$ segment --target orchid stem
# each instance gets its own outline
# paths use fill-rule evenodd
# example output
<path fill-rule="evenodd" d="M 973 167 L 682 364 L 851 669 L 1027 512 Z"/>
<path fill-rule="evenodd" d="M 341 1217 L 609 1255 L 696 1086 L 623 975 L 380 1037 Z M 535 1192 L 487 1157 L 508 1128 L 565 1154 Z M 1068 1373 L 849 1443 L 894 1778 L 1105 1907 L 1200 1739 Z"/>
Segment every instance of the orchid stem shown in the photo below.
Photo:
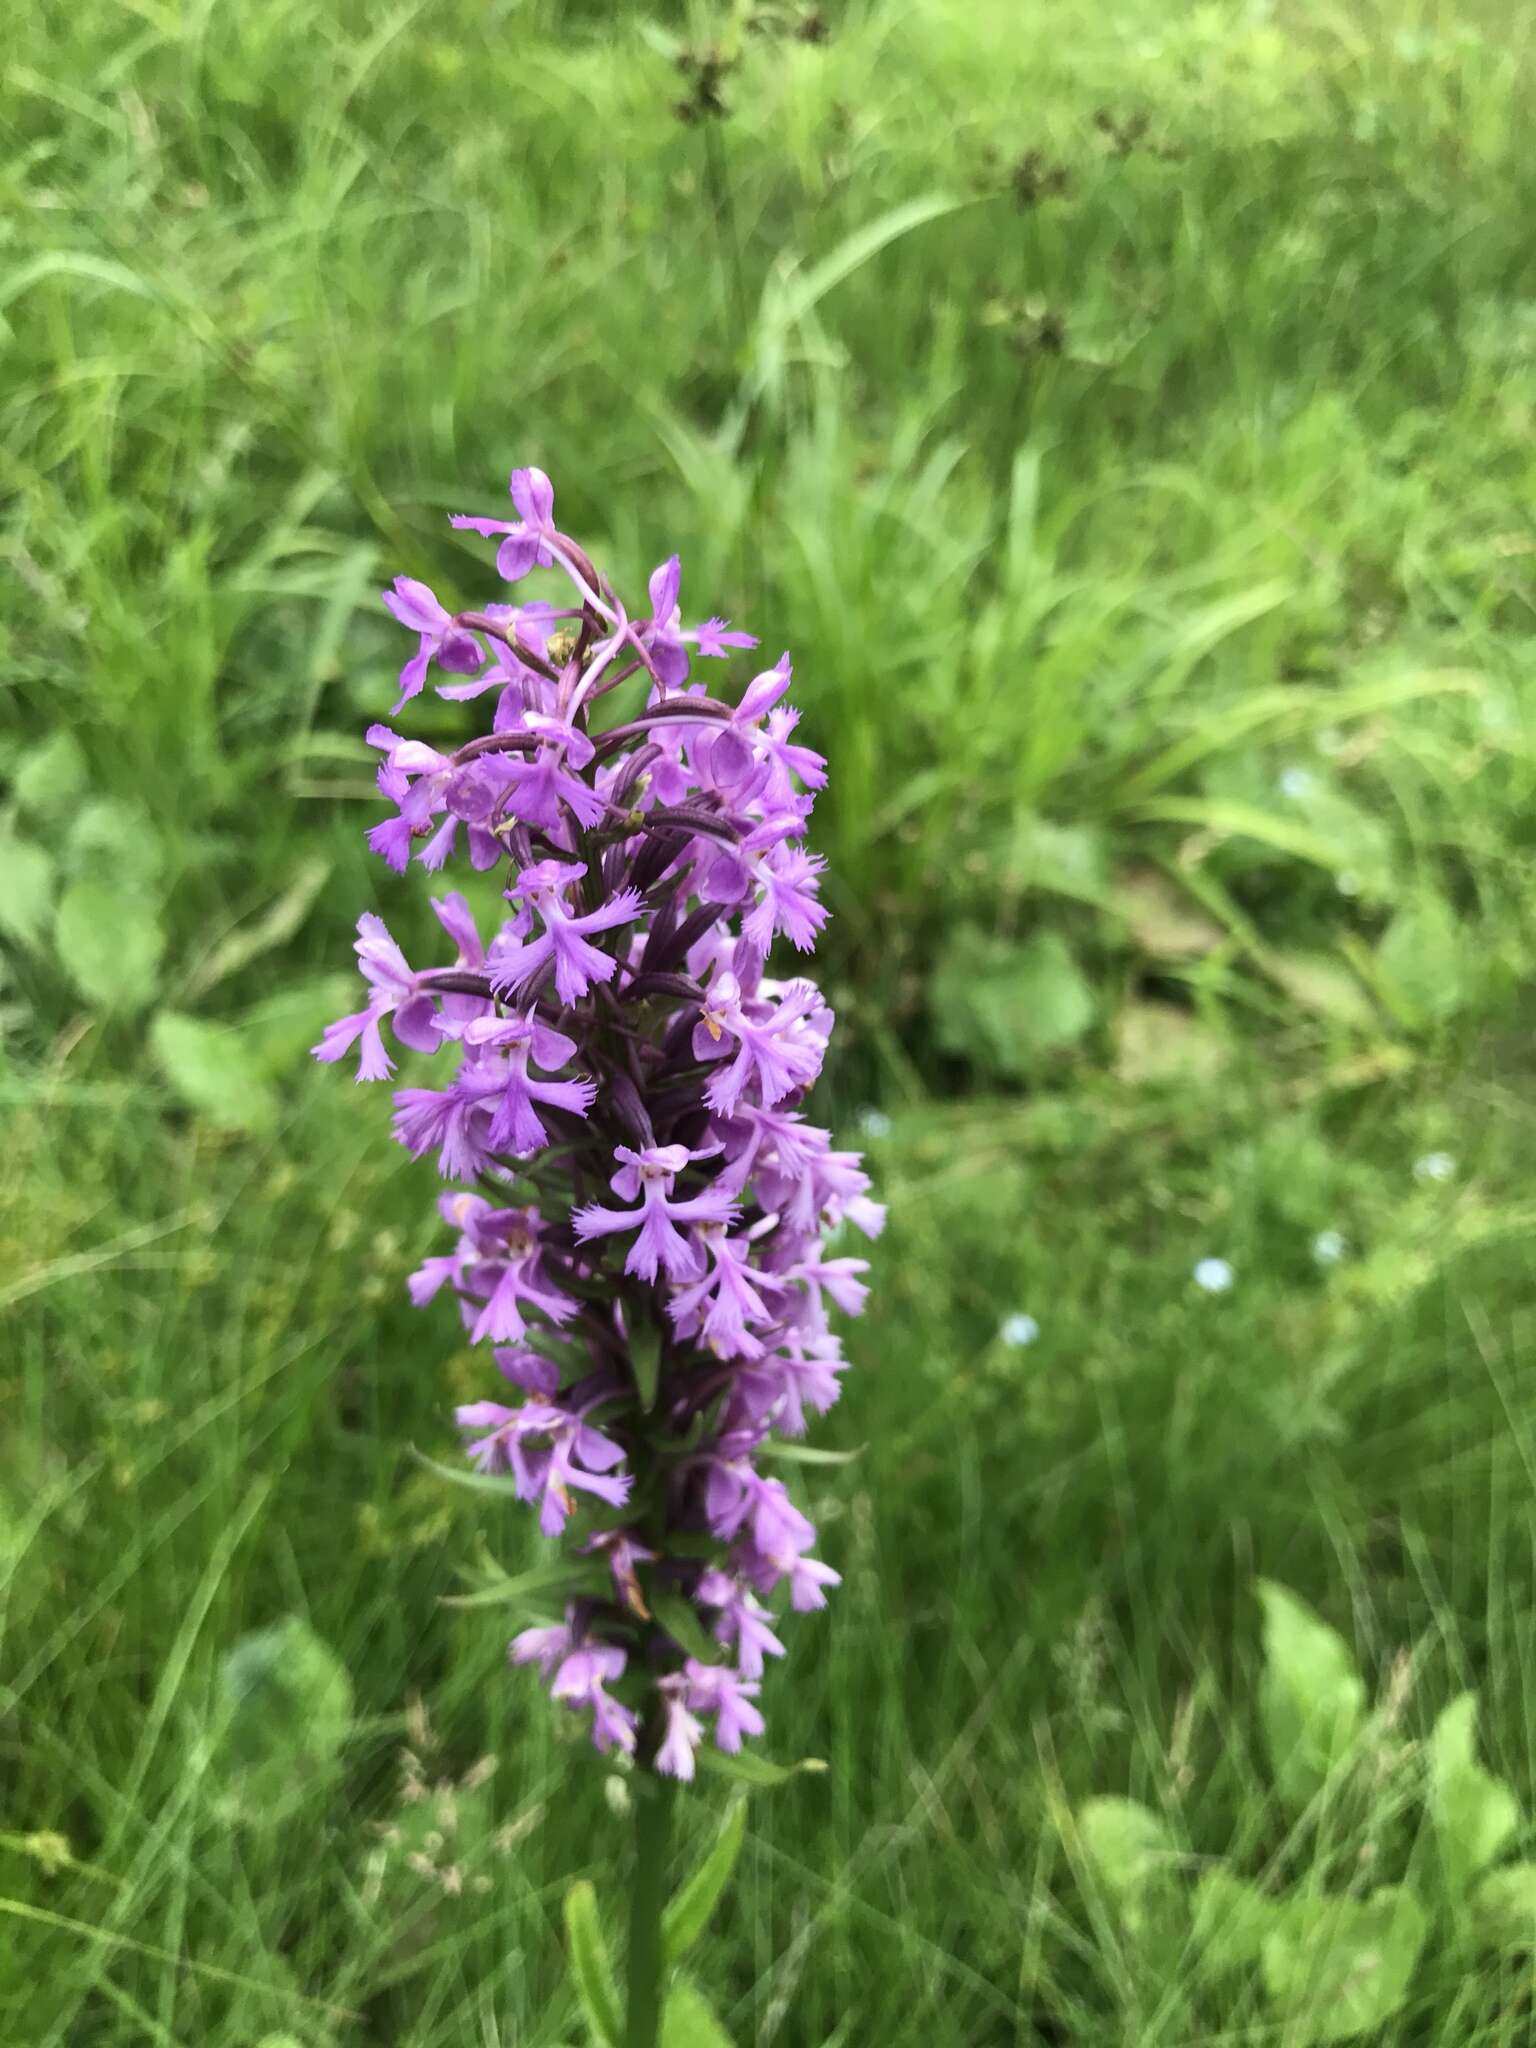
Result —
<path fill-rule="evenodd" d="M 636 1861 L 632 1883 L 626 1982 L 626 2018 L 624 2048 L 658 2048 L 662 2009 L 662 1919 L 675 1783 L 651 1771 L 637 1772 L 634 1787 Z"/>

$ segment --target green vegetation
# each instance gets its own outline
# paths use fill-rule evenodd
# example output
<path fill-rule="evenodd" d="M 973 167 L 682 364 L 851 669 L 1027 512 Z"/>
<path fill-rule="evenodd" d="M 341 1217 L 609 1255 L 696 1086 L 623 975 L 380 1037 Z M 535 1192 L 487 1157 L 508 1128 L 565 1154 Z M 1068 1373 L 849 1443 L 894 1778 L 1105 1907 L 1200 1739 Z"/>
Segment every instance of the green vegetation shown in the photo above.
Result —
<path fill-rule="evenodd" d="M 624 1925 L 604 1781 L 505 1660 L 496 1613 L 443 1608 L 480 1562 L 531 1566 L 531 1532 L 412 1460 L 448 1454 L 447 1407 L 486 1388 L 447 1317 L 411 1311 L 402 1279 L 431 1241 L 430 1182 L 388 1140 L 381 1096 L 312 1070 L 304 1051 L 345 993 L 351 921 L 372 904 L 409 939 L 425 903 L 362 848 L 375 809 L 362 727 L 389 704 L 400 642 L 375 593 L 397 571 L 473 587 L 448 510 L 498 511 L 514 460 L 548 468 L 569 521 L 631 582 L 676 545 L 690 602 L 793 648 L 808 734 L 835 768 L 815 838 L 831 859 L 826 974 L 841 1017 L 827 1107 L 893 1204 L 844 1401 L 817 1440 L 859 1459 L 802 1473 L 845 1587 L 766 1686 L 773 1755 L 830 1766 L 750 1797 L 736 1874 L 687 1966 L 734 2040 L 788 2048 L 1309 2041 L 1349 2012 L 1377 2039 L 1476 2048 L 1527 2037 L 1536 1766 L 1530 1051 L 1536 714 L 1536 181 L 1521 115 L 1536 96 L 1536 27 L 1516 10 L 1418 0 L 1169 6 L 923 0 L 769 10 L 753 34 L 716 9 L 221 0 L 50 5 L 9 23 L 0 91 L 0 455 L 8 600 L 0 626 L 0 1308 L 0 2039 L 23 2048 L 418 2048 L 576 2042 L 563 1901 L 587 1877 L 609 1934 Z M 726 117 L 678 119 L 709 82 L 678 50 L 723 52 Z M 695 1863 L 720 1823 L 719 1784 L 681 1814 Z M 452 738 L 459 708 L 424 699 L 411 731 Z M 1311 1670 L 1332 1706 L 1283 1698 L 1283 1670 Z"/>

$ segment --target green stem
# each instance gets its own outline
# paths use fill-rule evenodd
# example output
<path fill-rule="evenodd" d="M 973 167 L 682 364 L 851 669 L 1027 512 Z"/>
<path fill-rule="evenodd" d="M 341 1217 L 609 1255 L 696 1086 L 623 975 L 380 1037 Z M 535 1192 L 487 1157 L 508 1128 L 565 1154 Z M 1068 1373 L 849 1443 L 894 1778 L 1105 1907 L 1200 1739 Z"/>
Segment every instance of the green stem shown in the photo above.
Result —
<path fill-rule="evenodd" d="M 636 1858 L 632 1878 L 629 1941 L 626 1969 L 626 2020 L 624 2048 L 658 2048 L 662 2003 L 662 1917 L 675 1785 L 672 1780 L 648 1771 L 637 1775 L 634 1789 Z"/>

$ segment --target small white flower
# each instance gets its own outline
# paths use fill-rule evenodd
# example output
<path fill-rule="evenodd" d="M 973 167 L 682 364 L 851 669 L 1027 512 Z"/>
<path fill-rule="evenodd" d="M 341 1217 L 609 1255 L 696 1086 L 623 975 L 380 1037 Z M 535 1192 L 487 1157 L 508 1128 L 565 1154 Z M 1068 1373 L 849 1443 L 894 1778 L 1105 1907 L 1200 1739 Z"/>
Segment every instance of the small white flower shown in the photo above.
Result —
<path fill-rule="evenodd" d="M 1016 1312 L 1008 1316 L 1001 1325 L 999 1333 L 1002 1342 L 1011 1347 L 1025 1347 L 1035 1342 L 1041 1332 L 1035 1318 L 1026 1313 Z"/>
<path fill-rule="evenodd" d="M 1223 1294 L 1232 1288 L 1235 1278 L 1234 1269 L 1228 1261 L 1217 1257 L 1207 1257 L 1200 1260 L 1193 1269 L 1193 1278 L 1198 1287 L 1209 1294 Z"/>
<path fill-rule="evenodd" d="M 1339 894 L 1351 898 L 1359 895 L 1361 887 L 1360 877 L 1352 871 L 1344 871 L 1335 876 L 1335 885 Z"/>
<path fill-rule="evenodd" d="M 1293 765 L 1284 769 L 1279 778 L 1279 791 L 1288 799 L 1297 800 L 1306 796 L 1314 788 L 1315 779 L 1311 772 L 1304 767 Z"/>
<path fill-rule="evenodd" d="M 1456 1172 L 1456 1161 L 1451 1155 L 1443 1151 L 1433 1151 L 1422 1156 L 1414 1163 L 1413 1172 L 1415 1179 L 1423 1183 L 1444 1183 L 1452 1179 Z"/>
<path fill-rule="evenodd" d="M 872 1140 L 879 1140 L 889 1136 L 892 1126 L 890 1117 L 880 1109 L 871 1107 L 863 1110 L 858 1117 L 859 1126 L 864 1136 Z"/>
<path fill-rule="evenodd" d="M 1333 1266 L 1343 1260 L 1349 1249 L 1347 1241 L 1340 1232 L 1331 1229 L 1320 1232 L 1313 1240 L 1311 1249 L 1313 1258 L 1318 1265 Z"/>

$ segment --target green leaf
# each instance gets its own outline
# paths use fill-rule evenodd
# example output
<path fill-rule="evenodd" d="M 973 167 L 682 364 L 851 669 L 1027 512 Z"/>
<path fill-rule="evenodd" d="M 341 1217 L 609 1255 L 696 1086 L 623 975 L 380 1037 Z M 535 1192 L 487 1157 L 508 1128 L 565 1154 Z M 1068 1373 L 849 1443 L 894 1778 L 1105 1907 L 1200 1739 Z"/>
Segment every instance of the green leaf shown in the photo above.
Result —
<path fill-rule="evenodd" d="M 1475 1933 L 1484 1944 L 1507 1953 L 1536 1951 L 1536 1862 L 1519 1862 L 1488 1872 L 1477 1886 L 1471 1901 Z"/>
<path fill-rule="evenodd" d="M 328 974 L 302 980 L 240 1013 L 240 1032 L 263 1079 L 289 1076 L 307 1066 L 307 1050 L 319 1039 L 326 1024 L 356 1004 L 356 981 L 345 974 Z"/>
<path fill-rule="evenodd" d="M 1366 1691 L 1345 1641 L 1296 1596 L 1274 1582 L 1260 1581 L 1256 1588 L 1264 1616 L 1265 1668 L 1260 1688 L 1260 1710 L 1276 1788 L 1283 1801 L 1296 1811 L 1306 1806 L 1349 1751 L 1360 1730 Z"/>
<path fill-rule="evenodd" d="M 1193 1906 L 1193 1930 L 1204 1968 L 1221 1974 L 1238 1973 L 1259 1965 L 1264 1939 L 1277 1928 L 1283 1905 L 1222 1868 L 1206 1870 L 1196 1885 Z"/>
<path fill-rule="evenodd" d="M 1448 1891 L 1453 1901 L 1463 1900 L 1475 1877 L 1497 1858 L 1519 1826 L 1520 1806 L 1509 1787 L 1480 1766 L 1475 1758 L 1476 1695 L 1469 1691 L 1450 1702 L 1437 1718 L 1429 1746 L 1428 1806 Z"/>
<path fill-rule="evenodd" d="M 732 2044 L 708 2002 L 690 1978 L 682 1976 L 675 1981 L 668 1994 L 662 2020 L 661 2048 L 732 2048 Z"/>
<path fill-rule="evenodd" d="M 743 1750 L 734 1754 L 722 1751 L 711 1744 L 699 1749 L 696 1761 L 700 1768 L 754 1789 L 770 1789 L 783 1785 L 798 1775 L 822 1775 L 829 1767 L 822 1759 L 804 1758 L 791 1765 L 777 1764 L 755 1752 Z"/>
<path fill-rule="evenodd" d="M 564 1605 L 565 1598 L 582 1595 L 599 1596 L 611 1587 L 610 1573 L 599 1563 L 569 1560 L 552 1560 L 517 1575 L 500 1577 L 478 1586 L 468 1594 L 440 1596 L 439 1605 L 459 1609 L 476 1609 L 490 1607 L 515 1607 L 537 1615 Z"/>
<path fill-rule="evenodd" d="M 250 1132 L 268 1128 L 276 1119 L 278 1103 L 238 1030 L 172 1011 L 161 1011 L 152 1019 L 149 1036 L 152 1050 L 173 1089 L 194 1109 L 218 1128 Z"/>
<path fill-rule="evenodd" d="M 420 1464 L 439 1478 L 462 1489 L 512 1501 L 517 1499 L 516 1482 L 512 1476 L 483 1473 L 475 1469 L 450 1467 L 428 1456 L 413 1445 L 409 1447 L 411 1456 Z"/>
<path fill-rule="evenodd" d="M 292 938 L 302 925 L 331 872 L 331 863 L 321 858 L 311 858 L 301 862 L 288 886 L 258 915 L 248 919 L 207 952 L 187 976 L 185 994 L 190 997 L 203 995 L 215 984 Z"/>
<path fill-rule="evenodd" d="M 0 838 L 0 932 L 30 947 L 37 945 L 48 927 L 53 901 L 54 861 L 42 847 L 13 835 Z"/>
<path fill-rule="evenodd" d="M 1378 1026 L 1377 1014 L 1358 979 L 1344 962 L 1328 954 L 1283 950 L 1268 952 L 1261 962 L 1272 978 L 1297 1007 L 1353 1030 L 1368 1031 Z"/>
<path fill-rule="evenodd" d="M 658 1388 L 663 1336 L 661 1330 L 649 1320 L 637 1317 L 628 1337 L 628 1349 L 642 1408 L 647 1414 L 654 1406 Z"/>
<path fill-rule="evenodd" d="M 806 1466 L 834 1467 L 846 1465 L 856 1461 L 863 1454 L 864 1446 L 845 1451 L 841 1451 L 807 1445 L 795 1440 L 769 1438 L 759 1445 L 756 1454 L 759 1459 L 788 1464 Z"/>
<path fill-rule="evenodd" d="M 1146 1806 L 1129 1798 L 1106 1796 L 1089 1799 L 1076 1814 L 1077 1831 L 1087 1861 L 1130 1932 L 1144 1933 L 1158 1910 L 1171 1902 L 1174 1893 L 1173 1874 L 1179 1851 L 1163 1821 Z"/>
<path fill-rule="evenodd" d="M 931 984 L 930 1001 L 937 1036 L 944 1047 L 986 1071 L 1011 1078 L 1029 1074 L 1043 1057 L 1075 1042 L 1091 1026 L 1095 1011 L 1091 992 L 1066 942 L 1055 932 L 1044 930 L 1020 945 L 996 938 L 963 924 L 952 933 L 939 958 Z"/>
<path fill-rule="evenodd" d="M 224 1785 L 223 1809 L 233 1817 L 256 1823 L 280 1819 L 304 1806 L 310 1808 L 329 1780 L 351 1724 L 352 1688 L 347 1670 L 326 1643 L 302 1619 L 291 1618 L 243 1638 L 224 1656 L 219 1673 L 220 1710 L 214 1758 Z"/>
<path fill-rule="evenodd" d="M 1438 896 L 1426 895 L 1396 914 L 1376 950 L 1375 963 L 1382 995 L 1399 1019 L 1409 1027 L 1442 1021 L 1463 1008 L 1467 995 L 1465 946 L 1460 925 L 1446 904 Z"/>
<path fill-rule="evenodd" d="M 21 808 L 35 814 L 47 814 L 64 808 L 84 789 L 87 773 L 86 762 L 78 741 L 68 729 L 63 727 L 24 753 L 11 775 L 13 793 Z"/>
<path fill-rule="evenodd" d="M 580 2003 L 594 2040 L 603 2048 L 619 2048 L 622 2027 L 619 1997 L 607 1946 L 599 1918 L 595 1890 L 590 1881 L 582 1880 L 572 1885 L 565 1895 L 564 1914 L 570 1967 Z"/>
<path fill-rule="evenodd" d="M 664 1953 L 669 1964 L 676 1963 L 700 1937 L 733 1872 L 744 1840 L 746 1820 L 746 1798 L 739 1795 L 729 1800 L 719 1829 L 707 1855 L 664 1909 L 662 1928 Z"/>
<path fill-rule="evenodd" d="M 103 880 L 87 878 L 70 883 L 59 903 L 54 926 L 55 945 L 65 970 L 88 1001 L 105 1010 L 130 1010 L 143 1007 L 154 994 L 165 937 L 153 910 L 139 896 Z"/>
<path fill-rule="evenodd" d="M 1428 1925 L 1424 1911 L 1410 1891 L 1386 1886 L 1363 1899 L 1304 1897 L 1285 1901 L 1276 1925 L 1263 1939 L 1262 1962 L 1265 1991 L 1287 2026 L 1287 2041 L 1303 2044 L 1346 2040 L 1380 2027 L 1407 1998 Z"/>
<path fill-rule="evenodd" d="M 146 889 L 157 881 L 164 867 L 164 852 L 151 821 L 139 807 L 120 799 L 108 797 L 90 800 L 74 815 L 65 846 L 65 864 L 72 875 L 91 876 Z"/>
<path fill-rule="evenodd" d="M 712 1664 L 724 1661 L 725 1648 L 708 1635 L 691 1603 L 674 1592 L 647 1587 L 647 1601 L 656 1620 L 688 1655 L 701 1663 Z"/>

